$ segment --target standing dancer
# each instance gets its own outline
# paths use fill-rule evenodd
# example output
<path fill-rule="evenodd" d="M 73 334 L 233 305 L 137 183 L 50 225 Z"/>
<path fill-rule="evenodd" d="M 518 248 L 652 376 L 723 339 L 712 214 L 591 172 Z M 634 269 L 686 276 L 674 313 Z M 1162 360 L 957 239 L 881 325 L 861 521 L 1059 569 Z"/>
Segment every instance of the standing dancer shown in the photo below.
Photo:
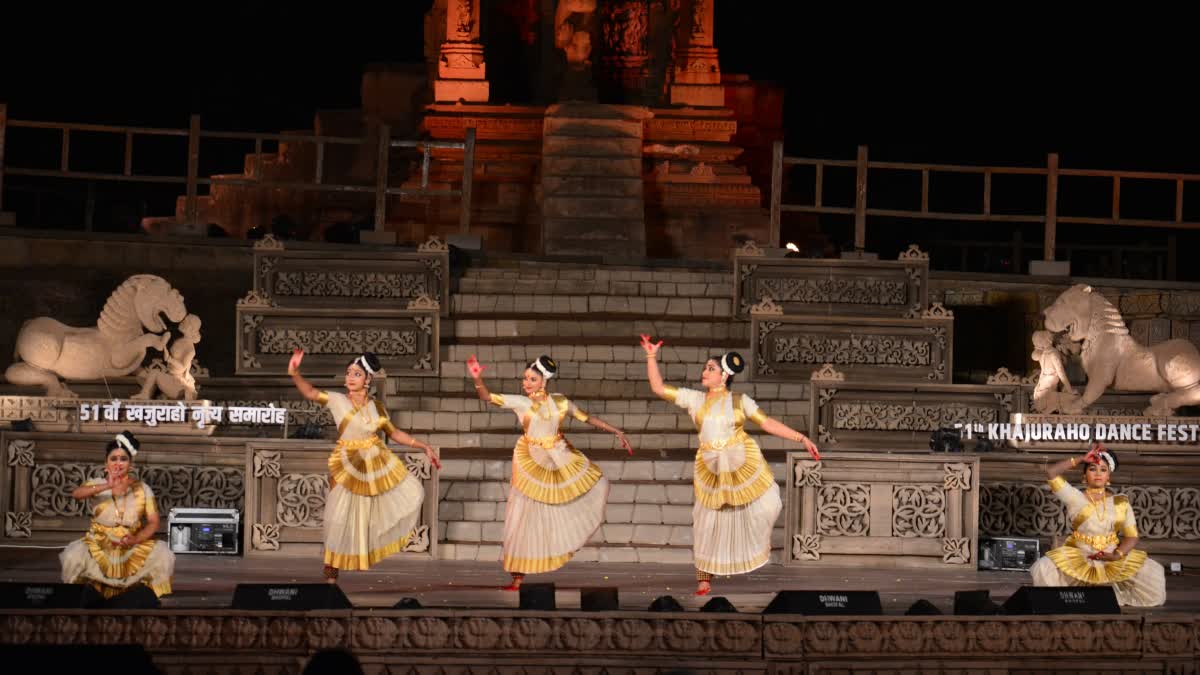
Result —
<path fill-rule="evenodd" d="M 507 503 L 503 536 L 503 568 L 512 575 L 512 583 L 503 590 L 518 590 L 525 574 L 550 572 L 563 566 L 590 538 L 604 521 L 609 483 L 595 464 L 568 443 L 560 430 L 568 415 L 602 430 L 616 435 L 621 445 L 632 455 L 633 450 L 622 431 L 585 412 L 561 394 L 546 394 L 546 382 L 556 374 L 557 366 L 550 357 L 542 355 L 525 369 L 522 382 L 524 396 L 491 394 L 482 381 L 484 368 L 473 355 L 466 363 L 480 400 L 514 411 L 525 432 L 515 445 L 512 463 L 512 481 Z"/>
<path fill-rule="evenodd" d="M 288 365 L 288 372 L 303 398 L 324 404 L 338 424 L 339 439 L 328 460 L 331 488 L 327 496 L 324 517 L 325 534 L 324 575 L 329 583 L 336 583 L 339 570 L 365 570 L 389 555 L 401 551 L 408 542 L 419 516 L 424 494 L 423 485 L 387 447 L 379 432 L 399 444 L 422 448 L 435 467 L 441 469 L 435 450 L 393 426 L 383 405 L 369 396 L 369 386 L 382 368 L 377 357 L 370 352 L 356 358 L 346 367 L 344 383 L 348 393 L 319 391 L 303 378 L 299 371 L 304 351 L 296 349 Z"/>
<path fill-rule="evenodd" d="M 646 352 L 648 381 L 656 395 L 687 410 L 698 430 L 700 442 L 694 465 L 693 550 L 698 585 L 696 595 L 707 595 L 711 590 L 712 574 L 729 575 L 747 573 L 765 564 L 769 560 L 771 532 L 782 508 L 780 490 L 759 447 L 743 429 L 746 418 L 754 421 L 767 433 L 802 444 L 815 459 L 820 459 L 817 447 L 803 434 L 767 416 L 751 398 L 728 390 L 735 376 L 744 369 L 745 362 L 737 352 L 730 352 L 706 360 L 700 382 L 707 391 L 679 388 L 664 384 L 656 361 L 662 342 L 652 343 L 650 336 L 642 335 L 641 345 Z"/>

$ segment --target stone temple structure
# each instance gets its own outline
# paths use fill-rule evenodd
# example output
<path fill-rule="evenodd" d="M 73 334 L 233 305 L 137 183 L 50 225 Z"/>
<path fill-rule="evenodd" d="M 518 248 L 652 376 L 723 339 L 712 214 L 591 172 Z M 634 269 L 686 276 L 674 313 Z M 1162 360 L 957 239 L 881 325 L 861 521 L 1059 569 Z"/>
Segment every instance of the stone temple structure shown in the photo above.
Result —
<path fill-rule="evenodd" d="M 468 128 L 477 129 L 470 231 L 491 251 L 591 256 L 727 259 L 729 248 L 747 239 L 767 239 L 770 145 L 782 137 L 782 89 L 723 72 L 714 39 L 714 0 L 436 0 L 425 19 L 425 67 L 374 65 L 363 76 L 361 110 L 317 112 L 312 133 L 373 139 L 385 124 L 394 138 L 462 141 Z M 283 143 L 277 153 L 248 156 L 244 175 L 215 177 L 210 195 L 202 200 L 200 217 L 237 235 L 283 214 L 317 232 L 335 222 L 369 220 L 373 203 L 364 195 L 296 192 L 253 186 L 253 179 L 311 180 L 317 154 L 313 146 Z M 410 244 L 457 232 L 459 199 L 413 199 L 394 196 L 388 206 L 387 239 Z M 326 182 L 371 182 L 375 159 L 374 143 L 358 146 L 328 146 L 323 156 Z M 463 181 L 463 149 L 436 149 L 428 173 L 431 186 L 457 189 Z M 392 184 L 420 184 L 420 158 L 394 153 L 389 162 Z"/>

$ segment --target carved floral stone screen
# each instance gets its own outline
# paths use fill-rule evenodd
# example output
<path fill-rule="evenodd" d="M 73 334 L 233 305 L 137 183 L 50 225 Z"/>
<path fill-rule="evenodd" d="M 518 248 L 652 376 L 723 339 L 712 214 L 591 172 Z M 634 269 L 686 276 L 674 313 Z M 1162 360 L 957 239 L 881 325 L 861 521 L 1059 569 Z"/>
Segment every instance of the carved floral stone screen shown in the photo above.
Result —
<path fill-rule="evenodd" d="M 244 547 L 248 554 L 301 553 L 308 549 L 319 556 L 323 533 L 323 519 L 329 476 L 326 461 L 331 447 L 324 443 L 290 441 L 286 443 L 250 444 L 247 449 L 246 472 L 249 477 L 244 522 Z M 426 496 L 415 532 L 402 552 L 428 557 L 436 556 L 438 475 L 424 453 L 397 453 L 410 473 L 422 481 Z"/>
<path fill-rule="evenodd" d="M 791 563 L 822 562 L 874 567 L 887 558 L 927 562 L 932 565 L 974 565 L 977 541 L 979 504 L 979 459 L 967 456 L 880 454 L 842 454 L 815 462 L 805 453 L 788 453 L 785 562 Z"/>

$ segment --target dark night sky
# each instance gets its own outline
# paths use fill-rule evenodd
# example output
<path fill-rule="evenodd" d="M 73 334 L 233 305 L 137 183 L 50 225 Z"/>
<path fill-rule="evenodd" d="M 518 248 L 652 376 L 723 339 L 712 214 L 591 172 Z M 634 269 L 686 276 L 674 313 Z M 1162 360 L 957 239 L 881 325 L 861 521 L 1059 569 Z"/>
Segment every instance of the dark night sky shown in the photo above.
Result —
<path fill-rule="evenodd" d="M 957 12 L 920 16 L 861 6 L 831 11 L 811 3 L 727 1 L 717 2 L 717 38 L 724 70 L 775 80 L 786 86 L 789 153 L 852 157 L 856 143 L 870 144 L 873 158 L 992 163 L 1042 163 L 1047 152 L 1060 151 L 1064 165 L 1104 168 L 1200 170 L 1191 100 L 1197 59 L 1169 14 L 1146 20 L 1089 5 L 1089 15 L 1051 16 L 1040 6 L 981 9 L 960 5 Z M 6 10 L 0 92 L 13 117 L 184 126 L 189 112 L 202 112 L 206 127 L 270 131 L 309 125 L 314 109 L 357 107 L 362 66 L 373 61 L 419 61 L 422 53 L 422 16 L 431 0 L 302 4 L 212 0 L 202 3 L 121 3 L 128 13 L 118 17 L 108 6 L 66 10 L 46 2 L 40 9 Z"/>

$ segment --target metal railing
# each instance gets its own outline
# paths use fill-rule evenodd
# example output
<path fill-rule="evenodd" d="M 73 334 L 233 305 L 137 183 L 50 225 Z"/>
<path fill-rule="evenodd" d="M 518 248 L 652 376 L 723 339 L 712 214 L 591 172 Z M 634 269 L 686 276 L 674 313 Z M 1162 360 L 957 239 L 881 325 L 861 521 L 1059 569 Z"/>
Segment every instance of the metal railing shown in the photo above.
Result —
<path fill-rule="evenodd" d="M 770 234 L 772 246 L 780 246 L 780 220 L 783 212 L 845 215 L 854 217 L 854 246 L 861 251 L 865 248 L 867 217 L 888 217 L 971 222 L 1018 223 L 1040 223 L 1044 225 L 1043 260 L 1055 260 L 1057 224 L 1085 224 L 1184 229 L 1200 229 L 1200 222 L 1184 220 L 1183 198 L 1186 185 L 1200 183 L 1200 174 L 1074 169 L 1061 169 L 1058 154 L 1048 154 L 1046 167 L 979 166 L 869 161 L 867 146 L 858 146 L 856 160 L 815 159 L 784 156 L 782 142 L 776 141 L 773 148 L 770 208 Z M 1174 219 L 1127 218 L 1121 215 L 1121 180 L 1131 180 L 1174 183 Z M 1060 179 L 1078 177 L 1111 179 L 1111 215 L 1106 217 L 1059 214 Z M 921 178 L 919 209 L 870 208 L 866 199 L 871 170 L 918 172 Z M 992 178 L 1002 176 L 1038 176 L 1046 181 L 1045 208 L 1037 212 L 1015 213 L 995 213 L 992 209 Z M 977 211 L 936 211 L 929 208 L 930 178 L 938 174 L 974 174 L 982 177 L 982 208 Z M 854 206 L 828 206 L 824 200 L 825 168 L 846 168 L 855 170 Z M 783 198 L 785 172 L 793 166 L 811 166 L 815 172 L 815 188 L 813 204 L 784 203 Z"/>
<path fill-rule="evenodd" d="M 179 129 L 33 121 L 7 118 L 7 105 L 0 102 L 0 213 L 3 209 L 4 180 L 6 176 L 15 176 L 182 185 L 185 192 L 184 220 L 194 225 L 199 217 L 200 186 L 223 185 L 241 185 L 290 190 L 373 194 L 374 198 L 374 230 L 382 231 L 386 222 L 388 197 L 460 197 L 459 230 L 465 234 L 470 228 L 476 129 L 466 129 L 465 141 L 403 140 L 391 139 L 389 124 L 380 125 L 375 143 L 375 177 L 372 185 L 327 182 L 325 178 L 326 148 L 331 145 L 360 145 L 373 142 L 370 137 L 362 138 L 281 133 L 206 131 L 201 129 L 199 115 L 191 115 L 188 129 Z M 311 181 L 268 180 L 263 177 L 261 161 L 252 162 L 252 172 L 244 178 L 200 176 L 199 171 L 201 140 L 214 139 L 252 142 L 256 159 L 262 156 L 264 142 L 304 143 L 315 146 L 315 170 Z M 5 142 L 10 129 L 38 129 L 58 131 L 61 139 L 59 165 L 56 169 L 11 166 L 5 162 Z M 120 173 L 71 169 L 71 140 L 73 134 L 91 133 L 122 136 L 124 140 L 123 168 Z M 186 175 L 134 173 L 134 141 L 136 137 L 187 138 Z M 461 189 L 430 189 L 431 152 L 440 149 L 456 149 L 464 152 Z M 420 188 L 406 188 L 389 185 L 389 153 L 396 148 L 411 148 L 421 153 Z"/>

